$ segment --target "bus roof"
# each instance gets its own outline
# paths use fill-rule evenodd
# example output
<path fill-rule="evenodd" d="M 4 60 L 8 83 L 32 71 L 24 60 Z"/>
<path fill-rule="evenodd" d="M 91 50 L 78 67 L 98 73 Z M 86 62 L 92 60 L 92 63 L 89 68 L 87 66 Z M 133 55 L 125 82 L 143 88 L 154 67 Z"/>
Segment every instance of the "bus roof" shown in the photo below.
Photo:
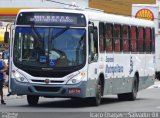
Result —
<path fill-rule="evenodd" d="M 148 27 L 155 27 L 155 25 L 153 21 L 141 19 L 136 18 L 127 16 L 117 15 L 105 13 L 96 13 L 90 12 L 88 15 L 90 20 L 93 19 L 91 20 L 96 20 L 104 22 L 103 21 L 110 23 L 118 24 L 131 25 L 139 26 Z"/>

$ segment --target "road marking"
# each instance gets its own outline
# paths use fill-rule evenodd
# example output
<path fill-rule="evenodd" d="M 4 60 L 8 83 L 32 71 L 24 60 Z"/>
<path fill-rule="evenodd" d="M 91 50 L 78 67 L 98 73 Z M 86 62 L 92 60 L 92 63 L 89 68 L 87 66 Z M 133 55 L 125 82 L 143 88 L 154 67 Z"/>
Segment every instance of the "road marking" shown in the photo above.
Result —
<path fill-rule="evenodd" d="M 146 89 L 156 88 L 160 88 L 160 82 L 158 81 L 159 82 L 155 82 L 154 85 L 151 86 Z"/>
<path fill-rule="evenodd" d="M 157 106 L 159 107 L 155 107 L 158 109 L 160 109 L 160 106 Z"/>
<path fill-rule="evenodd" d="M 146 89 L 156 88 L 160 88 L 160 85 L 153 85 L 149 87 Z"/>

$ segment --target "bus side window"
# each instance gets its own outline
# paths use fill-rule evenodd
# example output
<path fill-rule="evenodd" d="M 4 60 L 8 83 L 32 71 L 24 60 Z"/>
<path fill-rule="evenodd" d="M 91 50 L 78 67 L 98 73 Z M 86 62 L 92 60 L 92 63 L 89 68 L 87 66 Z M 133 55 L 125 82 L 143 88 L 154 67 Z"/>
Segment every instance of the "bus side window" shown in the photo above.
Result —
<path fill-rule="evenodd" d="M 121 30 L 120 25 L 114 25 L 113 31 L 114 29 L 113 33 L 114 39 L 114 46 L 115 52 L 120 52 L 120 34 Z"/>
<path fill-rule="evenodd" d="M 152 53 L 155 53 L 155 29 L 153 28 L 151 32 L 151 41 L 152 39 L 151 44 Z"/>
<path fill-rule="evenodd" d="M 131 51 L 133 52 L 137 52 L 137 28 L 135 26 L 131 26 Z"/>
<path fill-rule="evenodd" d="M 150 53 L 151 51 L 151 29 L 150 28 L 146 28 L 145 33 L 146 38 L 145 39 L 145 48 L 147 53 Z"/>
<path fill-rule="evenodd" d="M 100 50 L 99 48 L 100 52 L 101 53 L 105 52 L 105 40 L 104 33 L 105 31 L 104 24 L 105 23 L 101 22 L 99 24 L 99 46 Z"/>
<path fill-rule="evenodd" d="M 138 30 L 138 50 L 139 52 L 143 52 L 144 50 L 144 28 L 143 27 L 139 27 Z"/>
<path fill-rule="evenodd" d="M 106 42 L 105 46 L 106 44 L 106 50 L 105 48 L 106 52 L 112 52 L 113 50 L 113 25 L 111 24 L 106 24 L 105 27 L 105 44 Z"/>
<path fill-rule="evenodd" d="M 122 27 L 122 33 L 123 47 L 123 52 L 129 52 L 129 26 L 125 25 Z"/>
<path fill-rule="evenodd" d="M 88 41 L 89 45 L 89 61 L 94 62 L 92 61 L 97 61 L 98 57 L 98 38 L 97 27 L 94 27 L 94 29 L 91 25 L 89 28 L 89 43 Z"/>

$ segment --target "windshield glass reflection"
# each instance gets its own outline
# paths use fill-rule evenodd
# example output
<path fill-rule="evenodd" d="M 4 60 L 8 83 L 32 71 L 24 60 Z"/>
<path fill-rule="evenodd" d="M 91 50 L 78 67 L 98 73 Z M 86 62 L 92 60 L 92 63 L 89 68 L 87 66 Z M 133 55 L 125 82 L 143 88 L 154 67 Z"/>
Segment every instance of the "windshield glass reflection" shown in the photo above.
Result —
<path fill-rule="evenodd" d="M 86 33 L 85 29 L 72 28 L 66 27 L 68 28 L 47 28 L 43 27 L 39 28 L 35 27 L 17 27 L 16 30 L 15 36 L 13 58 L 14 56 L 14 62 L 18 64 L 33 66 L 40 67 L 66 67 L 77 66 L 81 65 L 85 62 L 86 54 L 86 41 L 85 36 L 86 38 Z"/>

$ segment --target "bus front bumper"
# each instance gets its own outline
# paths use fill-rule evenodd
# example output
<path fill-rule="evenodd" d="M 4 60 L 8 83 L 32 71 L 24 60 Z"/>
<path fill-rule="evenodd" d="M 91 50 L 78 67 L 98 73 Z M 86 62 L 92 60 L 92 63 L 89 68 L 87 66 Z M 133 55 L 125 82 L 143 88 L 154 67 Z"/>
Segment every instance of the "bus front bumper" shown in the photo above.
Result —
<path fill-rule="evenodd" d="M 86 97 L 86 83 L 88 82 L 84 81 L 83 81 L 77 84 L 72 85 L 62 84 L 64 85 L 58 84 L 54 85 L 48 84 L 27 83 L 23 83 L 16 80 L 17 79 L 12 78 L 11 80 L 10 89 L 11 87 L 11 92 L 12 94 L 23 95 L 34 95 L 48 97 L 66 97 L 70 98 L 75 97 L 82 98 Z"/>

